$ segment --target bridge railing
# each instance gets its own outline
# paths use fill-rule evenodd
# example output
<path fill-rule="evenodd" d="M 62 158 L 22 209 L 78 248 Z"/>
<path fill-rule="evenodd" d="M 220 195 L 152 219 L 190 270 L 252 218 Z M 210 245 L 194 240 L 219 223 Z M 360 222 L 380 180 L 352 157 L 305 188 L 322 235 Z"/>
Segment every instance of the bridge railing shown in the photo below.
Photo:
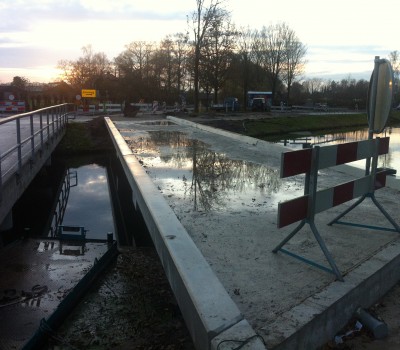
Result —
<path fill-rule="evenodd" d="M 66 103 L 45 108 L 0 119 L 0 203 L 2 199 L 2 186 L 13 174 L 20 175 L 22 167 L 27 161 L 34 163 L 36 158 L 64 129 L 68 121 L 68 117 L 75 112 L 75 104 Z"/>

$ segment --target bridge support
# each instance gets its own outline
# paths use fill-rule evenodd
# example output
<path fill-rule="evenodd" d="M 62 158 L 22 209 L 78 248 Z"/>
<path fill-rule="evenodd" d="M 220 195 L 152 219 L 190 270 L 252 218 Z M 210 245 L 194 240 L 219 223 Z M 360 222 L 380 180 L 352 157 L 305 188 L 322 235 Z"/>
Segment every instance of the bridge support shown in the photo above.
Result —
<path fill-rule="evenodd" d="M 13 220 L 12 211 L 10 211 L 5 217 L 3 220 L 0 225 L 0 235 L 1 233 L 1 232 L 6 231 L 12 228 L 13 226 Z"/>

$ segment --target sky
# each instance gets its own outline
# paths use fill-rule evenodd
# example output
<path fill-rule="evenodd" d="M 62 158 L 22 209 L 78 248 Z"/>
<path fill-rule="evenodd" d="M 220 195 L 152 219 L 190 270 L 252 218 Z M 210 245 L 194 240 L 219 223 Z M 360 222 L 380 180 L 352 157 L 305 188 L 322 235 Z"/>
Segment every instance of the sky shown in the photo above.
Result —
<path fill-rule="evenodd" d="M 125 46 L 134 41 L 153 41 L 158 43 L 168 35 L 187 31 L 187 18 L 196 8 L 196 0 L 4 0 L 0 0 L 0 83 L 10 83 L 14 76 L 22 76 L 33 82 L 50 82 L 59 80 L 60 72 L 57 68 L 59 60 L 76 60 L 83 55 L 82 47 L 91 45 L 94 52 L 104 52 L 110 60 L 125 50 Z M 339 80 L 348 78 L 369 80 L 373 69 L 375 56 L 387 59 L 391 51 L 400 50 L 399 20 L 400 0 L 389 0 L 378 2 L 370 0 L 289 0 L 281 1 L 259 0 L 222 0 L 225 8 L 231 13 L 232 20 L 237 26 L 261 30 L 263 26 L 285 23 L 295 32 L 298 38 L 307 48 L 305 73 L 302 78 L 317 78 Z"/>

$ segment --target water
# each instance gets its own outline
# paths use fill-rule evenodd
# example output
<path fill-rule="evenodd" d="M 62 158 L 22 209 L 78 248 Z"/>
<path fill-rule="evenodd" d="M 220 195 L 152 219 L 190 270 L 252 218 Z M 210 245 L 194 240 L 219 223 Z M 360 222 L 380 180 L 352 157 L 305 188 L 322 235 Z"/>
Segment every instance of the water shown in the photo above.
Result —
<path fill-rule="evenodd" d="M 201 141 L 188 137 L 185 133 L 177 131 L 149 131 L 136 138 L 132 138 L 127 142 L 156 185 L 163 194 L 170 199 L 187 203 L 188 210 L 207 211 L 213 210 L 217 211 L 240 210 L 250 207 L 261 209 L 267 206 L 275 207 L 279 201 L 287 196 L 287 190 L 280 179 L 278 169 L 263 165 L 239 159 L 231 159 L 227 154 L 213 151 L 209 145 Z"/>
<path fill-rule="evenodd" d="M 106 240 L 109 232 L 113 232 L 113 239 L 117 240 L 120 246 L 152 246 L 151 239 L 139 210 L 135 210 L 132 199 L 132 193 L 119 161 L 113 153 L 108 155 L 61 158 L 53 157 L 51 165 L 42 168 L 13 209 L 13 229 L 1 233 L 3 242 L 7 244 L 21 237 L 55 237 L 57 232 L 57 227 L 61 225 L 83 227 L 87 230 L 85 238 Z"/>
<path fill-rule="evenodd" d="M 70 175 L 76 172 L 77 178 L 76 184 L 72 183 L 70 189 L 69 196 L 65 210 L 64 218 L 60 224 L 68 226 L 83 226 L 87 231 L 86 238 L 95 239 L 106 239 L 107 232 L 115 232 L 115 230 L 112 213 L 111 202 L 108 184 L 106 167 L 93 163 L 74 168 L 69 168 Z"/>
<path fill-rule="evenodd" d="M 315 136 L 310 135 L 302 136 L 297 136 L 294 134 L 287 138 L 283 139 L 279 142 L 293 149 L 299 149 L 303 148 L 305 144 L 310 145 L 318 145 L 323 146 L 364 140 L 368 139 L 368 128 L 349 132 L 341 132 Z M 390 127 L 392 128 L 386 128 L 384 132 L 380 134 L 375 134 L 374 137 L 390 137 L 389 153 L 385 155 L 380 156 L 378 160 L 378 167 L 383 167 L 397 170 L 397 176 L 400 176 L 400 128 Z M 360 160 L 360 161 L 349 163 L 347 164 L 360 168 L 365 168 L 365 160 Z"/>

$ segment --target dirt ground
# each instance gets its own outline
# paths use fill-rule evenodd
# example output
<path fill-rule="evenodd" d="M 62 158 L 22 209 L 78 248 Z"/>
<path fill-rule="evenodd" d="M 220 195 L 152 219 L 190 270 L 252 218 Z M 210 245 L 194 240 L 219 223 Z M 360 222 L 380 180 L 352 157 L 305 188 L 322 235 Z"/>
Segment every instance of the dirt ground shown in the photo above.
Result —
<path fill-rule="evenodd" d="M 89 293 L 63 326 L 57 333 L 57 341 L 53 341 L 57 349 L 194 349 L 188 332 L 154 249 L 131 249 L 121 253 L 117 262 L 105 275 L 94 289 Z M 363 349 L 370 350 L 385 349 L 389 350 L 400 349 L 400 282 L 383 298 L 368 311 L 375 315 L 388 325 L 388 336 L 384 339 L 374 339 L 372 334 L 365 327 L 358 331 L 353 331 L 356 320 L 351 320 L 347 326 L 338 334 L 343 342 L 339 343 L 332 340 L 324 346 L 320 350 L 335 349 Z M 92 135 L 97 141 L 105 136 L 102 123 L 97 120 L 88 124 Z M 235 132 L 228 123 L 219 123 L 219 128 L 225 124 L 225 128 Z M 208 123 L 203 118 L 202 123 Z"/>
<path fill-rule="evenodd" d="M 121 252 L 115 264 L 105 274 L 93 289 L 89 292 L 52 339 L 50 348 L 61 349 L 131 349 L 190 350 L 194 349 L 192 342 L 155 250 L 151 248 L 130 248 Z"/>

